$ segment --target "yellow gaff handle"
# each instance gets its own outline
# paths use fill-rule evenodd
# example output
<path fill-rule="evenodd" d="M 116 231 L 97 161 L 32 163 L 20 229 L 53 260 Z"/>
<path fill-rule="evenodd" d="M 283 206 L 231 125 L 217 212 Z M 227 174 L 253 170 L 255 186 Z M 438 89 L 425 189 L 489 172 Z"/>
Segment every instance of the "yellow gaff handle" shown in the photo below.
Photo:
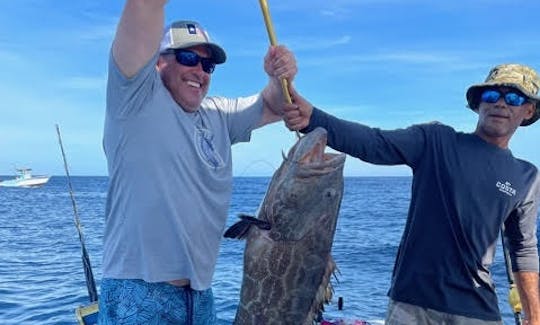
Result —
<path fill-rule="evenodd" d="M 260 5 L 262 10 L 265 22 L 266 27 L 270 41 L 271 45 L 273 46 L 277 45 L 277 42 L 273 28 L 272 22 L 269 11 L 268 5 L 266 0 L 259 0 Z M 288 83 L 287 79 L 283 78 L 281 82 L 283 93 L 288 103 L 291 104 L 292 100 L 288 88 Z"/>
<path fill-rule="evenodd" d="M 522 307 L 519 295 L 517 288 L 515 284 L 511 284 L 510 287 L 508 295 L 508 301 L 510 306 L 514 313 L 519 313 L 522 311 Z"/>

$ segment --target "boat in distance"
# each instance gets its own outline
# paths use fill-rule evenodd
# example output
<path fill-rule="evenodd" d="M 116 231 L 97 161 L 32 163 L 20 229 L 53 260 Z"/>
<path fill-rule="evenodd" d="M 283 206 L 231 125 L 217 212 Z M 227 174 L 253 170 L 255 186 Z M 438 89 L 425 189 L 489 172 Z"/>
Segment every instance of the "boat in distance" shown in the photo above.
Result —
<path fill-rule="evenodd" d="M 38 187 L 42 186 L 48 182 L 51 176 L 45 175 L 32 175 L 32 168 L 16 168 L 17 175 L 13 179 L 9 179 L 0 181 L 0 187 Z"/>

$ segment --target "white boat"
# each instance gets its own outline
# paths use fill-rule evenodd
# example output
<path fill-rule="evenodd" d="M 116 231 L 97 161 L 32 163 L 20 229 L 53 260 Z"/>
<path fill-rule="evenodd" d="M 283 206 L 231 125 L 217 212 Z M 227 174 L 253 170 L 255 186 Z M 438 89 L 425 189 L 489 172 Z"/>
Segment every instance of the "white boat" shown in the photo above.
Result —
<path fill-rule="evenodd" d="M 2 181 L 0 181 L 0 187 L 37 187 L 41 186 L 45 184 L 50 180 L 50 176 L 46 175 L 38 175 L 32 176 L 32 168 L 16 168 L 17 174 L 15 178 Z"/>

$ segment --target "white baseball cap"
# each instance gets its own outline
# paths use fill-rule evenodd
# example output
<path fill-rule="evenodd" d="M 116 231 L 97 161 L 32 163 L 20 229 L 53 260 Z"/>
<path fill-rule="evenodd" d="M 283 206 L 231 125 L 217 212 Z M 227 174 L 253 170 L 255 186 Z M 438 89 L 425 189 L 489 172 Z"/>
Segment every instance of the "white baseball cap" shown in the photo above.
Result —
<path fill-rule="evenodd" d="M 160 54 L 171 49 L 181 49 L 188 48 L 199 45 L 205 45 L 211 52 L 211 56 L 216 64 L 220 64 L 226 62 L 226 55 L 224 50 L 218 45 L 211 42 L 208 33 L 197 22 L 191 21 L 176 21 L 167 26 L 164 31 L 163 37 L 160 44 Z"/>

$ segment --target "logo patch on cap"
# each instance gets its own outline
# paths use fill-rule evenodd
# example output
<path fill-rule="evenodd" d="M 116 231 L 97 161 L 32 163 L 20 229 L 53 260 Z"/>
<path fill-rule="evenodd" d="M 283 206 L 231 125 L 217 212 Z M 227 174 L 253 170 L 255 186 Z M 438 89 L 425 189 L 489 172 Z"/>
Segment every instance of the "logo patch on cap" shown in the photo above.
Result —
<path fill-rule="evenodd" d="M 197 30 L 195 25 L 191 24 L 187 24 L 188 33 L 191 34 L 197 34 Z"/>

